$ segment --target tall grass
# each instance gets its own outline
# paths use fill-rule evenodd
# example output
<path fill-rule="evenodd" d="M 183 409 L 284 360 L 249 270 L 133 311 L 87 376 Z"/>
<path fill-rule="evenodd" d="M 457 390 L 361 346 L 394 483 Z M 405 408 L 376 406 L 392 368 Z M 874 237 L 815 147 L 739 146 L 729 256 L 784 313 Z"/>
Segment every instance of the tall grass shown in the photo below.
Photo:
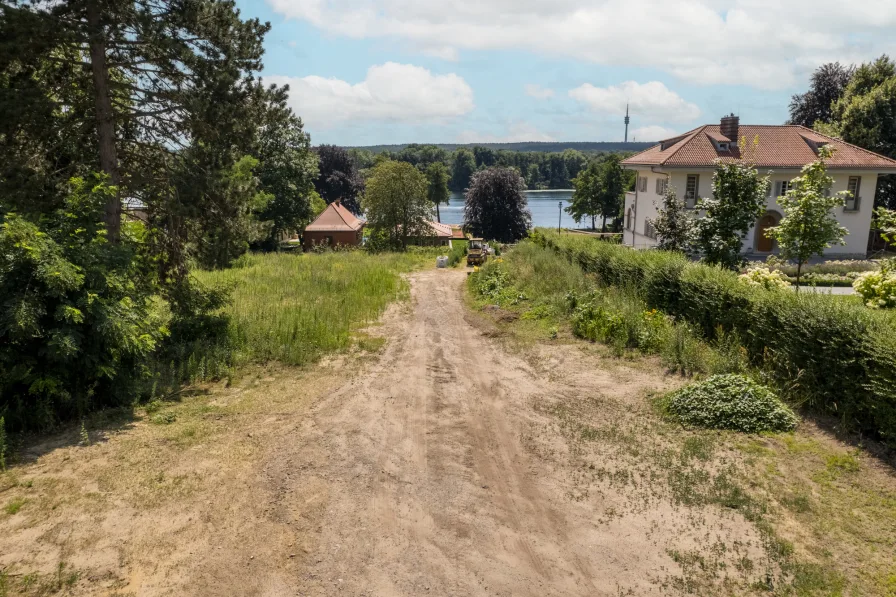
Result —
<path fill-rule="evenodd" d="M 717 340 L 707 342 L 688 322 L 676 320 L 648 306 L 635 288 L 628 286 L 602 287 L 594 276 L 589 275 L 558 253 L 531 242 L 522 242 L 502 260 L 489 261 L 472 279 L 473 288 L 485 302 L 496 303 L 500 306 L 521 311 L 523 318 L 551 319 L 550 323 L 569 323 L 574 334 L 581 338 L 606 344 L 619 356 L 630 350 L 659 355 L 670 369 L 688 375 L 745 372 L 748 366 L 743 352 L 730 335 L 724 335 Z"/>
<path fill-rule="evenodd" d="M 372 254 L 356 251 L 318 254 L 295 255 L 274 253 L 246 255 L 233 269 L 198 272 L 197 277 L 205 284 L 231 286 L 231 302 L 226 309 L 231 318 L 230 335 L 235 351 L 234 363 L 277 361 L 291 365 L 303 365 L 314 361 L 326 353 L 345 349 L 351 344 L 353 332 L 378 318 L 389 303 L 408 296 L 408 285 L 401 276 L 433 257 L 437 251 L 422 251 L 401 254 L 393 253 Z"/>

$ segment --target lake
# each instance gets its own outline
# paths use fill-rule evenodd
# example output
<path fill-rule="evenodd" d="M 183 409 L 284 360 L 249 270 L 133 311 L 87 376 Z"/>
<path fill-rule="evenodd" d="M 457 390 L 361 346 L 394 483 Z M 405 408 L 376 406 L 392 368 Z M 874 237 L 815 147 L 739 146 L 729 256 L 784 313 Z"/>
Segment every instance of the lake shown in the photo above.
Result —
<path fill-rule="evenodd" d="M 532 217 L 533 227 L 557 227 L 559 211 L 558 202 L 562 202 L 564 209 L 569 205 L 573 191 L 569 190 L 559 190 L 525 191 Z M 462 192 L 451 193 L 449 205 L 440 205 L 441 222 L 448 224 L 463 224 L 464 197 Z M 574 228 L 578 227 L 572 218 L 563 210 L 561 222 L 561 228 Z M 583 220 L 582 226 L 586 225 Z"/>

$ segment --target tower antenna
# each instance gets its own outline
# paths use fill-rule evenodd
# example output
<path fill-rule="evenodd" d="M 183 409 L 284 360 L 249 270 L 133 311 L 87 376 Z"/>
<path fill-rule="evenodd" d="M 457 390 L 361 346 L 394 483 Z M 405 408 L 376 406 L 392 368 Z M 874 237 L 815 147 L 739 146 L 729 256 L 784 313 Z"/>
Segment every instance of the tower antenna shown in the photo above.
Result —
<path fill-rule="evenodd" d="M 626 108 L 626 114 L 624 119 L 625 127 L 625 141 L 627 144 L 628 140 L 628 129 L 630 121 L 629 112 L 629 106 L 627 103 Z"/>

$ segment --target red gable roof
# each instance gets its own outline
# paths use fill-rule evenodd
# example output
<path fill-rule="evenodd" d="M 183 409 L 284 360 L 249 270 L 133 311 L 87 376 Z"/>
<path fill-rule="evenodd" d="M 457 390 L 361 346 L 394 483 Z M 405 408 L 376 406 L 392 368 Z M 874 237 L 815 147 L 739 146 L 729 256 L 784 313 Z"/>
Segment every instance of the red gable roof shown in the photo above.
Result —
<path fill-rule="evenodd" d="M 332 203 L 310 224 L 305 229 L 305 231 L 319 231 L 323 232 L 340 231 L 355 231 L 363 227 L 364 222 L 358 218 L 353 214 L 338 201 Z"/>
<path fill-rule="evenodd" d="M 835 148 L 833 156 L 826 162 L 829 168 L 841 168 L 896 170 L 896 161 L 837 139 L 823 135 L 803 126 L 791 125 L 740 125 L 738 134 L 749 146 L 758 138 L 758 145 L 752 161 L 760 168 L 801 168 L 817 159 L 817 148 L 821 145 L 829 145 Z M 678 137 L 667 140 L 621 162 L 625 166 L 712 167 L 715 160 L 729 161 L 741 158 L 741 149 L 750 158 L 751 149 L 732 146 L 729 151 L 719 151 L 714 141 L 727 141 L 719 125 L 705 125 Z"/>

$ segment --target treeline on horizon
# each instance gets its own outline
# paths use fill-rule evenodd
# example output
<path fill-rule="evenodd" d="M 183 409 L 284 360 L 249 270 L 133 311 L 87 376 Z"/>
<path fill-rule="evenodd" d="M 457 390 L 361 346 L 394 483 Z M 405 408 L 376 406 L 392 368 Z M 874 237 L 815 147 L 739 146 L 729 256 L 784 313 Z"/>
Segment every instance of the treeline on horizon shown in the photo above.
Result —
<path fill-rule="evenodd" d="M 655 142 L 533 142 L 483 143 L 453 144 L 449 143 L 423 143 L 389 144 L 362 146 L 346 146 L 347 149 L 353 149 L 368 150 L 374 153 L 389 152 L 399 152 L 408 147 L 421 145 L 434 146 L 452 152 L 462 148 L 472 149 L 476 147 L 484 147 L 495 150 L 501 150 L 527 152 L 561 152 L 567 149 L 571 149 L 584 152 L 637 152 L 648 148 L 657 143 Z"/>
<path fill-rule="evenodd" d="M 425 172 L 431 164 L 440 163 L 447 168 L 449 177 L 448 184 L 450 191 L 462 192 L 469 187 L 471 178 L 476 172 L 493 167 L 508 167 L 516 169 L 523 178 L 528 190 L 573 189 L 573 181 L 592 161 L 602 162 L 610 155 L 619 154 L 623 159 L 648 144 L 596 143 L 562 144 L 538 143 L 518 143 L 513 144 L 486 144 L 469 146 L 430 144 L 396 145 L 397 151 L 381 149 L 388 146 L 377 146 L 379 151 L 361 147 L 346 148 L 354 163 L 364 178 L 364 173 L 383 160 L 391 160 L 407 162 Z M 568 147 L 570 145 L 607 146 L 625 146 L 629 151 L 584 151 Z M 543 151 L 499 149 L 493 147 L 524 146 L 567 146 L 561 151 Z"/>

